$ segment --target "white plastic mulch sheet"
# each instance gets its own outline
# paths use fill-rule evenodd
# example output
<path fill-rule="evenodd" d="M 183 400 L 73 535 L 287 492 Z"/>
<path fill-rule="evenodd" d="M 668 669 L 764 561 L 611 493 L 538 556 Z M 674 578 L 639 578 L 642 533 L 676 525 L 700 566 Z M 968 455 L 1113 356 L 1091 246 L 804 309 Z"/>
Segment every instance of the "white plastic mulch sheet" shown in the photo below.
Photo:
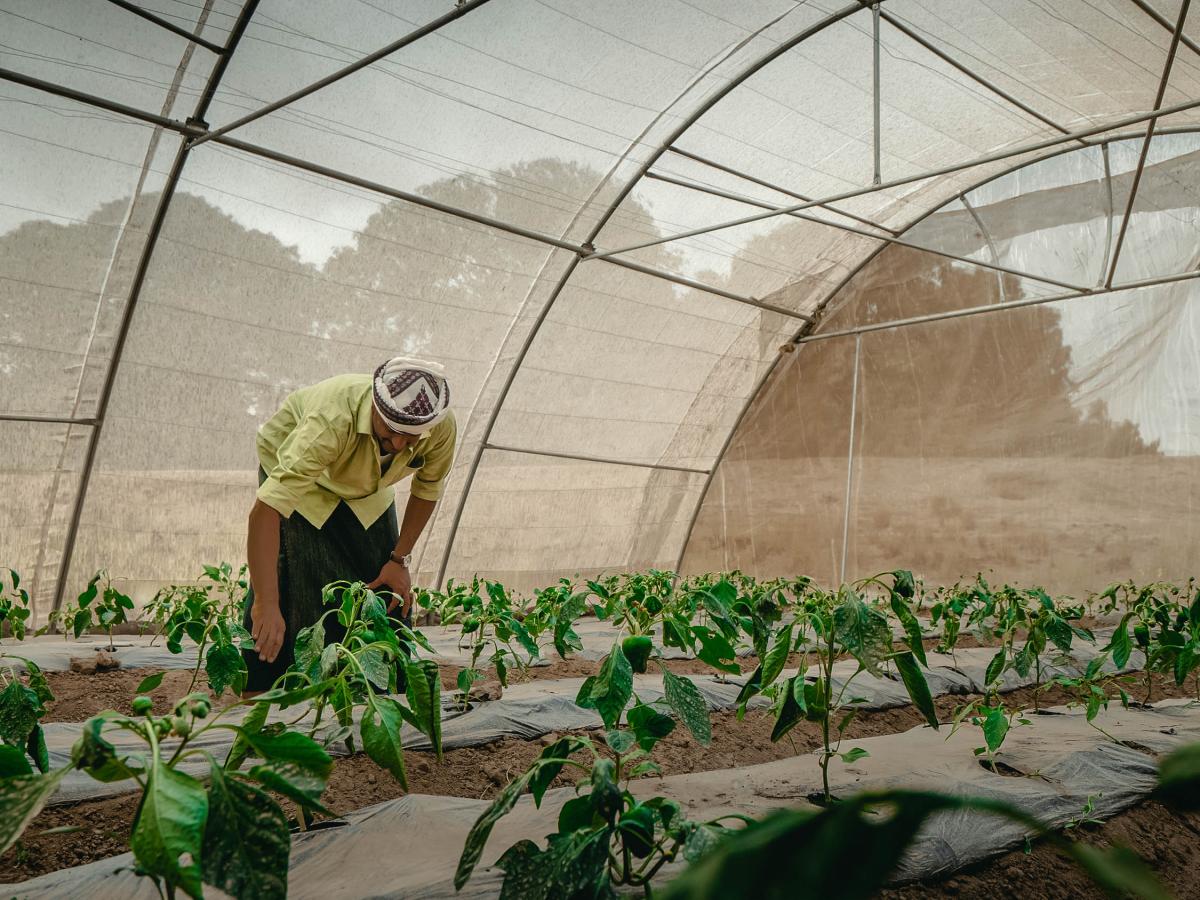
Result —
<path fill-rule="evenodd" d="M 1154 785 L 1155 769 L 1151 756 L 1107 740 L 1077 713 L 1056 707 L 1010 733 L 998 759 L 1020 775 L 996 775 L 982 768 L 972 751 L 982 738 L 974 728 L 964 728 L 952 736 L 926 728 L 852 742 L 870 754 L 850 764 L 835 763 L 831 770 L 832 790 L 840 796 L 863 790 L 902 787 L 1006 799 L 1053 826 L 1079 817 L 1090 796 L 1098 818 L 1110 816 L 1145 797 Z M 294 898 L 488 898 L 498 896 L 501 873 L 489 867 L 507 847 L 524 838 L 540 841 L 553 829 L 559 807 L 574 794 L 571 789 L 558 789 L 548 792 L 539 811 L 526 796 L 494 829 L 477 873 L 460 894 L 453 891 L 452 876 L 467 832 L 486 805 L 485 801 L 412 795 L 364 809 L 347 816 L 349 824 L 296 837 L 292 849 L 289 895 Z M 815 753 L 739 769 L 710 771 L 634 782 L 636 795 L 663 795 L 681 802 L 692 819 L 705 819 L 736 812 L 759 816 L 779 807 L 801 806 L 822 781 Z M 926 825 L 895 876 L 897 881 L 938 876 L 1019 845 L 1027 836 L 1019 826 L 991 816 L 970 812 L 939 814 Z M 153 884 L 132 874 L 130 854 L 24 882 L 14 893 L 21 898 L 156 898 Z M 1158 753 L 1200 739 L 1200 707 L 1181 701 L 1165 701 L 1148 710 L 1115 710 L 1105 715 L 1102 726 L 1118 738 Z"/>

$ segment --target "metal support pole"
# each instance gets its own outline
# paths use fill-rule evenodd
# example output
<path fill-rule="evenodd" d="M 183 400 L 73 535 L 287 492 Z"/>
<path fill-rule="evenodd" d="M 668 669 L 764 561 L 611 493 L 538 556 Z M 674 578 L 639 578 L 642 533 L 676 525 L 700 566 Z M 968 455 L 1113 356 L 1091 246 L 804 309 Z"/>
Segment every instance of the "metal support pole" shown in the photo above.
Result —
<path fill-rule="evenodd" d="M 224 52 L 223 47 L 194 34 L 179 26 L 127 0 L 106 0 L 110 3 L 132 14 L 151 22 L 161 28 L 177 35 L 213 53 L 220 54 Z"/>
<path fill-rule="evenodd" d="M 619 460 L 565 452 L 520 448 L 486 442 L 484 449 L 513 453 L 541 456 L 611 465 L 708 475 L 712 470 L 658 463 L 645 463 L 623 460 Z"/>
<path fill-rule="evenodd" d="M 798 212 L 787 214 L 795 218 L 823 225 L 890 244 L 894 244 L 959 262 L 1013 275 L 1020 278 L 1078 291 L 1086 291 L 1086 287 L 1036 275 L 1002 265 L 997 262 L 992 263 L 923 246 L 898 237 L 889 237 L 872 233 L 855 227 Z M 755 206 L 770 209 L 770 204 L 737 194 L 651 172 L 646 177 L 659 180 Z M 605 261 L 613 262 L 615 258 L 599 257 Z"/>
<path fill-rule="evenodd" d="M 721 171 L 770 190 L 803 201 L 813 200 L 811 196 L 798 193 L 742 171 L 694 153 L 672 146 L 668 152 L 699 163 L 710 168 Z M 877 223 L 869 219 L 831 205 L 821 207 L 832 213 L 845 217 L 871 227 L 894 235 L 899 234 L 898 230 Z M 647 171 L 646 175 L 653 176 L 653 172 Z"/>
<path fill-rule="evenodd" d="M 52 415 L 29 413 L 0 413 L 0 421 L 41 423 L 94 426 L 98 420 L 94 418 Z"/>
<path fill-rule="evenodd" d="M 1180 7 L 1178 18 L 1172 37 L 1153 107 L 1156 114 L 1148 123 L 1145 138 L 1143 142 L 1117 239 L 1104 283 L 1106 287 L 1111 286 L 1119 262 L 1120 254 L 1132 215 L 1141 178 L 1152 140 L 1157 120 L 1157 113 L 1162 104 L 1190 5 L 1190 0 L 1183 0 Z"/>
<path fill-rule="evenodd" d="M 132 322 L 156 243 L 166 217 L 172 197 L 187 159 L 190 145 L 186 140 L 182 140 L 166 180 L 146 237 L 114 341 L 113 350 L 97 402 L 95 423 L 90 432 L 74 504 L 66 535 L 55 592 L 54 609 L 60 609 L 79 528 L 82 512 L 116 378 Z M 201 121 L 232 56 L 260 0 L 247 0 L 232 29 L 224 51 L 209 76 L 205 91 L 197 103 L 192 121 Z"/>
<path fill-rule="evenodd" d="M 399 39 L 311 84 L 259 109 L 245 115 L 215 130 L 194 139 L 193 145 L 198 145 L 226 134 L 320 90 L 380 60 L 489 2 L 491 0 L 471 0 L 469 2 L 458 5 L 448 13 L 410 32 Z"/>
<path fill-rule="evenodd" d="M 873 184 L 878 185 L 882 182 L 881 171 L 881 132 L 880 49 L 880 6 L 877 2 L 872 5 L 873 31 L 873 145 L 874 163 Z"/>
<path fill-rule="evenodd" d="M 848 548 L 848 539 L 853 479 L 853 468 L 859 375 L 861 352 L 861 335 L 856 335 L 853 369 L 851 404 L 849 426 L 847 475 L 844 508 L 843 537 L 839 584 L 845 583 Z"/>
<path fill-rule="evenodd" d="M 824 205 L 897 187 L 1056 147 L 1062 144 L 1155 119 L 1188 111 L 1200 107 L 1200 99 L 1192 99 L 1162 109 L 1155 113 L 1139 113 L 1104 124 L 1092 126 L 1055 138 L 1051 138 L 992 153 L 966 161 L 886 181 L 880 184 L 845 191 L 819 199 L 786 207 L 780 207 L 758 214 L 718 223 L 635 245 L 592 253 L 589 258 L 616 255 L 760 221 L 780 215 Z"/>

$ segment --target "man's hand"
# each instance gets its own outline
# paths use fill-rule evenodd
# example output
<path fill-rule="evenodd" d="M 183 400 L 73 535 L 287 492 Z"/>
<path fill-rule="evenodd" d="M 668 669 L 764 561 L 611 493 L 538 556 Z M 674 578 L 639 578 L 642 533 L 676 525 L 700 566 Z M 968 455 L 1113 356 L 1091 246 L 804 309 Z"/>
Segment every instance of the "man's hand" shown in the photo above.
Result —
<path fill-rule="evenodd" d="M 256 598 L 251 608 L 252 634 L 259 659 L 268 663 L 274 662 L 283 644 L 286 632 L 286 625 L 279 608 L 278 602 L 261 601 Z"/>
<path fill-rule="evenodd" d="M 411 610 L 413 601 L 411 586 L 411 574 L 408 568 L 390 560 L 381 569 L 377 578 L 366 586 L 372 590 L 383 588 L 391 591 L 395 595 L 387 610 L 390 614 L 403 599 L 401 614 L 406 619 Z"/>

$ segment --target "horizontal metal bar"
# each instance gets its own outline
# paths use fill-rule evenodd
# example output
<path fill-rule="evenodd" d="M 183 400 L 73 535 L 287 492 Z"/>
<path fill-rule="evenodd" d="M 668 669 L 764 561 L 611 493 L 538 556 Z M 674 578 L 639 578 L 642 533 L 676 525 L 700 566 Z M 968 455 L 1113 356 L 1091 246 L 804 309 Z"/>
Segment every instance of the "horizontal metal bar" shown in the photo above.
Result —
<path fill-rule="evenodd" d="M 167 20 L 160 17 L 128 0 L 106 0 L 111 4 L 121 8 L 132 14 L 151 22 L 161 28 L 173 33 L 214 53 L 220 55 L 225 53 L 225 47 L 207 40 Z"/>
<path fill-rule="evenodd" d="M 1173 115 L 1200 107 L 1200 99 L 1192 99 L 1154 112 L 1140 113 L 1100 125 L 1092 126 L 1057 137 L 1018 146 L 961 162 L 872 185 L 842 192 L 819 199 L 683 232 L 635 245 L 593 253 L 588 258 L 612 256 L 760 221 L 780 215 L 869 194 L 961 171 L 1054 147 L 1083 138 L 1147 121 L 1153 118 Z"/>
<path fill-rule="evenodd" d="M 0 413 L 0 421 L 26 422 L 94 426 L 100 421 L 96 418 L 87 418 L 26 413 Z"/>
<path fill-rule="evenodd" d="M 1194 280 L 1200 277 L 1200 270 L 1175 275 L 1146 279 L 1094 289 L 1086 292 L 1075 292 L 1051 296 L 1024 298 L 1000 303 L 971 307 L 876 323 L 836 331 L 810 334 L 797 338 L 793 343 L 800 344 L 928 323 L 1050 303 L 1067 301 L 1084 297 L 1095 297 L 1124 291 Z"/>
<path fill-rule="evenodd" d="M 453 9 L 436 19 L 408 33 L 384 47 L 284 97 L 193 140 L 191 145 L 196 146 L 228 133 L 322 89 L 380 60 L 485 4 L 491 0 L 471 0 L 457 4 Z"/>
<path fill-rule="evenodd" d="M 512 447 L 488 442 L 484 445 L 484 449 L 530 455 L 542 456 L 612 465 L 660 470 L 665 470 L 706 475 L 710 474 L 711 470 L 665 464 L 645 463 L 612 459 L 554 451 Z"/>
<path fill-rule="evenodd" d="M 99 108 L 183 134 L 191 134 L 202 133 L 200 129 L 174 119 L 103 98 L 5 68 L 0 68 L 0 80 L 16 83 L 91 106 Z"/>
<path fill-rule="evenodd" d="M 768 189 L 802 201 L 811 201 L 812 197 L 797 193 L 765 180 L 693 153 L 671 146 L 669 152 L 699 163 L 703 165 L 734 176 Z M 894 235 L 900 233 L 895 230 L 879 224 L 871 220 L 832 206 L 821 206 L 830 212 L 843 216 Z"/>
<path fill-rule="evenodd" d="M 1032 274 L 998 264 L 950 253 L 920 245 L 901 238 L 875 234 L 862 229 L 798 212 L 791 212 L 789 216 L 891 244 L 895 244 L 952 260 L 1012 275 L 1025 279 L 1075 291 L 1087 291 L 1087 287 Z M 725 198 L 768 209 L 774 208 L 770 204 L 730 192 L 650 172 L 647 177 L 668 182 Z"/>
<path fill-rule="evenodd" d="M 721 296 L 739 303 L 774 312 L 804 321 L 813 321 L 812 316 L 762 301 L 756 298 L 742 295 L 671 273 L 620 258 L 599 257 L 600 261 L 639 272 L 695 289 Z"/>
<path fill-rule="evenodd" d="M 1069 129 L 1054 121 L 949 55 L 935 44 L 910 28 L 887 12 L 881 12 L 881 18 L 915 42 L 948 64 L 990 91 L 1030 116 L 1064 134 L 1070 134 Z"/>

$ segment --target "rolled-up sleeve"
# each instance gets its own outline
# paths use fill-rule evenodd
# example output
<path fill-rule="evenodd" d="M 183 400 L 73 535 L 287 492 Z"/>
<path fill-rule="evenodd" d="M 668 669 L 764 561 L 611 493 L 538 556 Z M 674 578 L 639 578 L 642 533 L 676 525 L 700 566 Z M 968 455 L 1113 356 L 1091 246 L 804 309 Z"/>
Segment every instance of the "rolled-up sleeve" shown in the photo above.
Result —
<path fill-rule="evenodd" d="M 435 502 L 442 497 L 447 477 L 452 467 L 456 443 L 457 431 L 456 420 L 451 416 L 444 422 L 448 427 L 438 429 L 439 433 L 433 436 L 430 445 L 424 450 L 424 462 L 412 477 L 410 491 L 413 496 Z"/>
<path fill-rule="evenodd" d="M 257 490 L 257 498 L 275 510 L 285 518 L 289 518 L 316 481 L 340 455 L 347 436 L 344 429 L 335 427 L 321 415 L 311 415 L 303 418 L 280 445 L 277 452 L 277 462 Z"/>

